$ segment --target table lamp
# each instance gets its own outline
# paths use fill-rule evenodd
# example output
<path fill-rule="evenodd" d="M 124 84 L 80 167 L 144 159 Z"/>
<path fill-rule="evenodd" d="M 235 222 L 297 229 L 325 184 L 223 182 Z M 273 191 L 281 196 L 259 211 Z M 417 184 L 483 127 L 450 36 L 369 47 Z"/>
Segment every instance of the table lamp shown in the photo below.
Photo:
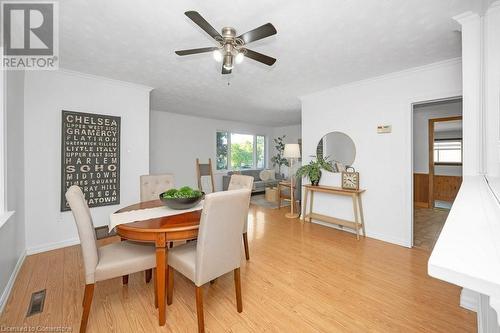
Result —
<path fill-rule="evenodd" d="M 295 177 L 293 173 L 293 168 L 294 160 L 301 157 L 300 148 L 299 144 L 285 144 L 284 152 L 283 157 L 290 160 L 289 175 L 290 173 L 290 191 L 291 207 L 291 211 L 285 215 L 288 218 L 297 218 L 301 215 L 294 212 L 294 179 Z"/>

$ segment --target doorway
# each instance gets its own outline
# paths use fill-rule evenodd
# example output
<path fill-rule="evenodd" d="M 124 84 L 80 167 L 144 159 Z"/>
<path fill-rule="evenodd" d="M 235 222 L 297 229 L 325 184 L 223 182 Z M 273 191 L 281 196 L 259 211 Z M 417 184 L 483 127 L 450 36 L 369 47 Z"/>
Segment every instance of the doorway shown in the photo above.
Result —
<path fill-rule="evenodd" d="M 414 193 L 413 240 L 414 246 L 420 248 L 431 251 L 436 243 L 462 182 L 462 148 L 463 144 L 462 125 L 462 98 L 449 100 L 414 104 L 413 109 L 413 185 Z"/>

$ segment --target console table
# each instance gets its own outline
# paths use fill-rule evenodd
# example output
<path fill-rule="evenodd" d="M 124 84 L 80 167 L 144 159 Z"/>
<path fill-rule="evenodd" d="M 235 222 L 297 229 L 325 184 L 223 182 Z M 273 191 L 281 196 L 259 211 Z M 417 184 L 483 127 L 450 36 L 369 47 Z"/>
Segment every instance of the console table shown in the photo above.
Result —
<path fill-rule="evenodd" d="M 303 217 L 304 221 L 309 220 L 309 223 L 313 219 L 353 229 L 356 233 L 357 240 L 359 240 L 360 229 L 362 230 L 363 236 L 366 236 L 364 222 L 361 194 L 366 191 L 361 189 L 357 190 L 350 190 L 337 187 L 319 185 L 315 186 L 309 184 L 304 186 L 305 192 L 304 196 Z M 354 215 L 354 221 L 350 221 L 316 213 L 313 212 L 314 193 L 317 192 L 334 195 L 350 196 L 352 199 Z M 307 213 L 308 199 L 309 201 L 309 213 Z"/>

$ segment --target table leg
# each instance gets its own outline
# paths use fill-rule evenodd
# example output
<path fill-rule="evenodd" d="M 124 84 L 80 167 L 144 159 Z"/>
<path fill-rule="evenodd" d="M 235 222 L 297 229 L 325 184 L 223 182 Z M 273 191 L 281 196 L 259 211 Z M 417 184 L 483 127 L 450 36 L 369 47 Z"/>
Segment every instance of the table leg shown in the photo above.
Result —
<path fill-rule="evenodd" d="M 156 272 L 157 294 L 159 317 L 159 325 L 164 326 L 166 321 L 165 304 L 165 270 L 167 257 L 167 253 L 166 244 L 161 245 L 157 244 L 156 249 Z"/>
<path fill-rule="evenodd" d="M 359 222 L 358 213 L 357 202 L 357 198 L 356 194 L 352 194 L 352 198 L 354 215 L 355 228 L 357 240 L 359 240 Z"/>
<path fill-rule="evenodd" d="M 311 215 L 313 212 L 313 205 L 314 195 L 314 191 L 310 191 L 310 201 L 309 214 Z M 312 222 L 312 218 L 310 216 L 309 218 L 309 222 Z"/>
<path fill-rule="evenodd" d="M 361 194 L 358 194 L 357 199 L 358 197 L 358 205 L 359 209 L 360 219 L 363 235 L 365 238 L 366 236 L 365 226 L 364 219 L 363 209 L 362 205 Z"/>
<path fill-rule="evenodd" d="M 306 220 L 307 207 L 308 201 L 308 194 L 309 192 L 307 188 L 305 188 L 304 195 L 304 202 L 303 209 L 302 220 Z"/>

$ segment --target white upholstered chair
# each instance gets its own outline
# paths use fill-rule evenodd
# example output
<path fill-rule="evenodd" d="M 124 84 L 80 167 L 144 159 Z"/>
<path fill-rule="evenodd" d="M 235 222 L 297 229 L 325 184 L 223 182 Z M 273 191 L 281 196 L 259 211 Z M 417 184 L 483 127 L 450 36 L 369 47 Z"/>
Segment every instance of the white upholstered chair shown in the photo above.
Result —
<path fill-rule="evenodd" d="M 250 176 L 233 174 L 230 179 L 230 182 L 228 186 L 228 190 L 247 189 L 251 191 L 253 187 L 254 177 Z M 243 238 L 245 253 L 246 260 L 250 260 L 249 254 L 249 250 L 247 233 L 248 225 L 248 214 L 245 218 L 243 233 Z"/>
<path fill-rule="evenodd" d="M 85 276 L 85 287 L 83 305 L 83 312 L 80 327 L 80 332 L 85 332 L 92 301 L 94 286 L 96 282 L 122 276 L 156 267 L 155 247 L 124 241 L 110 244 L 97 248 L 96 239 L 91 213 L 81 189 L 77 186 L 73 185 L 67 191 L 65 195 L 73 214 L 77 227 L 81 245 L 84 264 Z"/>
<path fill-rule="evenodd" d="M 140 196 L 141 202 L 155 200 L 159 199 L 159 195 L 164 192 L 170 189 L 174 188 L 174 176 L 171 174 L 160 174 L 158 175 L 144 175 L 140 176 Z"/>
<path fill-rule="evenodd" d="M 241 247 L 241 232 L 248 210 L 250 194 L 248 189 L 212 193 L 206 195 L 200 222 L 197 241 L 187 243 L 169 250 L 168 259 L 168 275 L 167 304 L 172 304 L 174 269 L 195 283 L 198 324 L 198 332 L 204 332 L 204 320 L 202 294 L 202 286 L 207 283 L 233 270 L 235 283 L 237 311 L 242 312 L 241 286 L 240 279 Z"/>
<path fill-rule="evenodd" d="M 159 199 L 159 195 L 164 192 L 170 189 L 174 188 L 174 174 L 158 174 L 156 175 L 144 175 L 140 176 L 140 196 L 141 202 L 155 200 Z M 151 279 L 152 273 L 151 271 L 146 271 L 146 280 L 147 284 Z M 168 246 L 173 247 L 173 242 L 170 242 Z M 128 278 L 124 277 L 124 284 L 127 279 Z"/>

